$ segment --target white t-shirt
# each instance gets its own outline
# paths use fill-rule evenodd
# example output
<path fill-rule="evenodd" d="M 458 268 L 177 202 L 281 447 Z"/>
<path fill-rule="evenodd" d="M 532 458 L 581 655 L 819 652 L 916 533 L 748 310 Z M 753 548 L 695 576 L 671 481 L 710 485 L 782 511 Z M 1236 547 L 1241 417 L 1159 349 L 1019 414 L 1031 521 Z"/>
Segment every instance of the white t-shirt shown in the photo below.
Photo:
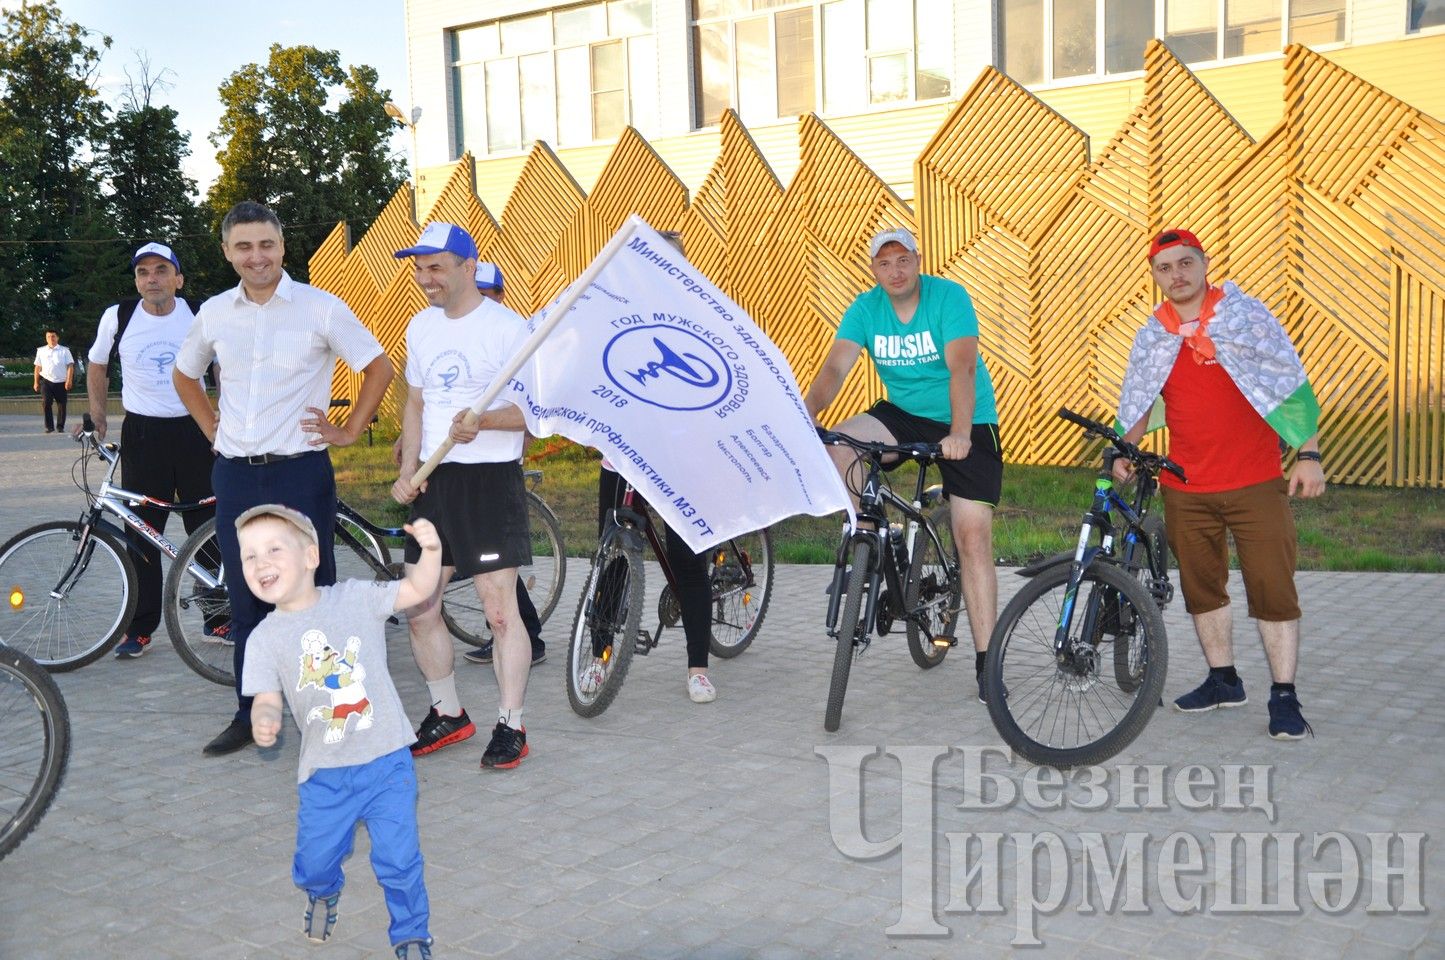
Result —
<path fill-rule="evenodd" d="M 73 363 L 73 357 L 68 348 L 62 345 L 52 347 L 45 345 L 37 349 L 34 364 L 39 367 L 40 376 L 48 381 L 56 383 L 65 383 L 67 367 Z"/>
<path fill-rule="evenodd" d="M 122 405 L 127 412 L 147 416 L 173 418 L 190 415 L 173 386 L 172 371 L 176 356 L 194 320 L 194 315 L 186 302 L 178 298 L 171 312 L 164 316 L 154 316 L 146 310 L 144 303 L 138 304 L 122 337 L 120 347 L 120 363 L 122 371 Z M 104 312 L 98 326 L 97 336 L 87 355 L 89 363 L 108 364 L 118 324 L 119 305 L 113 305 Z"/>
<path fill-rule="evenodd" d="M 504 306 L 486 298 L 475 310 L 457 319 L 448 318 L 442 308 L 430 307 L 413 316 L 406 331 L 406 379 L 410 388 L 422 390 L 423 410 L 420 458 L 424 463 L 447 436 L 455 413 L 474 405 L 526 338 L 525 320 Z M 471 443 L 454 445 L 442 462 L 472 463 L 517 461 L 522 455 L 524 431 L 481 431 Z M 497 409 L 506 405 L 505 393 L 494 401 L 489 409 Z"/>

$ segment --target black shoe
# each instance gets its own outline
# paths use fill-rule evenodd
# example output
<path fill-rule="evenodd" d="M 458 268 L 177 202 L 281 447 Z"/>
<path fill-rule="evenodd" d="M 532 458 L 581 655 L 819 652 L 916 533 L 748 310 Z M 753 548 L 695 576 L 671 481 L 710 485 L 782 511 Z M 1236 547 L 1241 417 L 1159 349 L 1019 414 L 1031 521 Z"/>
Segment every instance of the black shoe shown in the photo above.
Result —
<path fill-rule="evenodd" d="M 987 687 L 985 675 L 981 673 L 977 675 L 978 693 L 977 691 L 978 701 L 987 705 Z M 1007 700 L 1008 692 L 1005 686 L 1003 697 Z"/>
<path fill-rule="evenodd" d="M 494 729 L 491 740 L 482 757 L 481 764 L 483 768 L 506 769 L 516 767 L 529 752 L 526 737 L 525 726 L 520 730 L 515 730 L 507 726 L 505 722 L 499 721 Z"/>
<path fill-rule="evenodd" d="M 489 640 L 483 644 L 463 652 L 463 659 L 471 663 L 484 665 L 493 663 L 493 641 Z"/>
<path fill-rule="evenodd" d="M 539 640 L 532 643 L 532 653 L 531 666 L 534 667 L 546 661 L 547 655 L 544 643 Z"/>
<path fill-rule="evenodd" d="M 466 740 L 475 734 L 476 728 L 464 710 L 456 717 L 440 715 L 433 706 L 422 722 L 417 732 L 417 740 L 409 747 L 413 756 L 422 756 L 436 751 L 444 747 Z"/>
<path fill-rule="evenodd" d="M 252 744 L 253 740 L 251 724 L 245 721 L 237 719 L 232 721 L 229 726 L 218 735 L 203 748 L 203 755 L 214 757 L 227 755 L 238 751 Z"/>

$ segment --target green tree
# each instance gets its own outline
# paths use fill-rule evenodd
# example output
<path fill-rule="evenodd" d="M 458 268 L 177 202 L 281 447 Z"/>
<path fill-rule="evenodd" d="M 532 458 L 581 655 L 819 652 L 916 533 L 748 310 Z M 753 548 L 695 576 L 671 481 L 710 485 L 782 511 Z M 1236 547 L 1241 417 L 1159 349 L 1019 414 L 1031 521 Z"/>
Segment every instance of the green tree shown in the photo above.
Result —
<path fill-rule="evenodd" d="M 114 241 L 103 218 L 99 182 L 93 164 L 107 112 L 94 83 L 101 55 L 82 26 L 64 19 L 56 0 L 42 0 L 6 10 L 0 24 L 0 195 L 6 207 L 0 213 L 0 239 L 7 241 L 5 255 L 0 257 L 0 288 L 8 292 L 7 317 L 0 332 L 0 348 L 9 354 L 37 343 L 44 328 L 55 325 L 67 339 L 93 306 L 93 252 L 76 249 L 73 242 L 82 239 L 92 244 Z M 111 38 L 101 36 L 100 46 L 108 49 Z"/>
<path fill-rule="evenodd" d="M 288 272 L 305 280 L 309 258 L 339 220 L 347 220 L 356 234 L 365 229 L 404 178 L 400 161 L 388 153 L 387 145 L 392 128 L 382 109 L 390 91 L 376 89 L 377 71 L 365 65 L 343 71 L 338 53 L 309 46 L 286 47 L 273 44 L 266 65 L 246 64 L 224 81 L 219 91 L 224 109 L 217 132 L 211 138 L 221 170 L 206 199 L 215 222 L 235 203 L 248 198 L 270 204 L 286 225 Z M 328 107 L 334 95 L 341 97 L 337 108 Z"/>
<path fill-rule="evenodd" d="M 177 238 L 194 220 L 187 215 L 195 206 L 196 183 L 184 171 L 184 160 L 190 155 L 189 134 L 178 127 L 176 109 L 152 103 L 156 92 L 169 87 L 166 70 L 153 74 L 149 61 L 142 55 L 134 77 L 127 68 L 128 81 L 121 95 L 120 105 L 108 126 L 101 168 L 107 184 L 109 206 L 116 229 L 128 240 Z"/>

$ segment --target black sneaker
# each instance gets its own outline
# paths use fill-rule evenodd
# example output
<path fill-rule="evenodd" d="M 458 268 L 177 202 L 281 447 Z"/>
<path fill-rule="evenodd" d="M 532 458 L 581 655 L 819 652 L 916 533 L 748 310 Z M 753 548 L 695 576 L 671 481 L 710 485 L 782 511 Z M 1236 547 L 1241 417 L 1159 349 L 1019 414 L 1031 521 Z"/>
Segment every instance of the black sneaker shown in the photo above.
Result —
<path fill-rule="evenodd" d="M 471 663 L 484 665 L 493 663 L 493 640 L 488 640 L 484 644 L 467 650 L 463 652 L 463 659 Z"/>
<path fill-rule="evenodd" d="M 532 642 L 532 653 L 531 666 L 534 667 L 542 663 L 547 659 L 547 655 L 544 643 L 540 640 Z"/>
<path fill-rule="evenodd" d="M 482 768 L 508 769 L 518 766 L 523 758 L 528 755 L 529 749 L 527 744 L 525 726 L 520 730 L 514 730 L 505 723 L 499 720 L 481 760 Z"/>
<path fill-rule="evenodd" d="M 432 707 L 417 731 L 417 739 L 410 748 L 412 756 L 422 756 L 436 751 L 444 747 L 466 740 L 475 734 L 476 728 L 464 709 L 458 716 L 442 716 Z"/>
<path fill-rule="evenodd" d="M 984 673 L 977 674 L 978 695 L 978 701 L 987 705 L 987 685 Z M 1005 686 L 1004 694 L 1004 698 L 1007 699 L 1008 693 Z"/>
<path fill-rule="evenodd" d="M 1230 685 L 1221 678 L 1211 673 L 1199 687 L 1189 693 L 1177 698 L 1174 702 L 1175 709 L 1181 712 L 1203 712 L 1223 708 L 1238 707 L 1248 702 L 1242 679 L 1236 684 Z"/>
<path fill-rule="evenodd" d="M 1270 719 L 1268 730 L 1271 737 L 1280 740 L 1300 740 L 1307 734 L 1314 736 L 1312 726 L 1302 717 L 1299 700 L 1293 692 L 1276 690 L 1271 693 L 1268 708 Z"/>

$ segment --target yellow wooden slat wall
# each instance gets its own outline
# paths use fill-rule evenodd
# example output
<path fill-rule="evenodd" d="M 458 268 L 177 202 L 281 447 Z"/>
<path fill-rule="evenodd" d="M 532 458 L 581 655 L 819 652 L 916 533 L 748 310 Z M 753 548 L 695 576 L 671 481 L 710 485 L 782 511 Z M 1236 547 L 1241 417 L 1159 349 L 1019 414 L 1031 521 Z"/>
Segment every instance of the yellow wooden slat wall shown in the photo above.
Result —
<path fill-rule="evenodd" d="M 1293 335 L 1321 402 L 1327 465 L 1335 482 L 1445 487 L 1445 198 L 1445 124 L 1301 46 L 1286 52 L 1279 123 L 1256 141 L 1195 74 L 1157 41 L 1147 47 L 1140 98 L 1108 143 L 1091 154 L 1088 134 L 1002 74 L 986 69 L 943 119 L 914 162 L 913 207 L 820 118 L 805 116 L 796 128 L 798 162 L 783 185 L 751 132 L 730 112 L 716 130 L 716 156 L 694 193 L 646 140 L 631 128 L 580 179 L 542 142 L 526 156 L 498 220 L 478 198 L 476 165 L 468 155 L 451 169 L 424 218 L 464 223 L 506 275 L 508 302 L 524 314 L 540 308 L 576 276 L 627 215 L 636 211 L 659 229 L 682 228 L 690 259 L 734 298 L 783 349 L 805 390 L 812 381 L 848 303 L 870 285 L 865 240 L 883 226 L 902 225 L 918 231 L 926 271 L 955 279 L 970 289 L 979 315 L 982 350 L 997 388 L 1008 460 L 1025 463 L 1078 464 L 1090 455 L 1075 430 L 1053 416 L 1060 404 L 1100 417 L 1111 416 L 1133 335 L 1158 299 L 1143 256 L 1149 235 L 1167 226 L 1189 226 L 1208 246 L 1215 280 L 1233 279 L 1271 305 Z M 311 260 L 313 282 L 347 299 L 401 367 L 406 319 L 424 304 L 406 265 L 390 256 L 417 236 L 410 188 L 401 189 L 354 248 L 341 224 Z M 883 392 L 867 362 L 858 364 L 824 419 L 833 422 L 864 408 Z M 353 396 L 356 378 L 338 369 L 337 396 Z M 399 391 L 383 406 L 383 416 L 397 416 Z"/>

